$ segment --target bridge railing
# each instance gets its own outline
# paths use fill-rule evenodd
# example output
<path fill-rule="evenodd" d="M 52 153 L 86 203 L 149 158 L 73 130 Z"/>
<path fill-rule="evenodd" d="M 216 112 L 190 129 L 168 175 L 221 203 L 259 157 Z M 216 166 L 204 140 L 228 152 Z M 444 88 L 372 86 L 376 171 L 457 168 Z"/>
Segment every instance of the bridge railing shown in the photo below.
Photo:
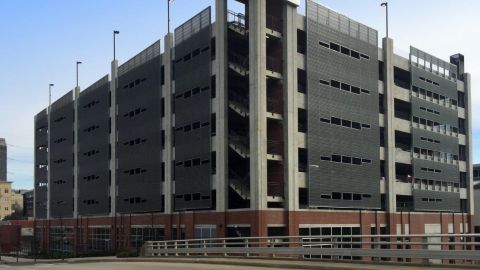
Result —
<path fill-rule="evenodd" d="M 310 236 L 255 237 L 229 238 L 195 239 L 187 240 L 153 241 L 146 242 L 142 248 L 144 257 L 173 256 L 241 256 L 272 257 L 285 257 L 303 259 L 366 260 L 399 261 L 421 263 L 441 263 L 447 262 L 473 264 L 480 264 L 480 249 L 479 234 L 413 234 L 411 235 L 344 235 Z"/>

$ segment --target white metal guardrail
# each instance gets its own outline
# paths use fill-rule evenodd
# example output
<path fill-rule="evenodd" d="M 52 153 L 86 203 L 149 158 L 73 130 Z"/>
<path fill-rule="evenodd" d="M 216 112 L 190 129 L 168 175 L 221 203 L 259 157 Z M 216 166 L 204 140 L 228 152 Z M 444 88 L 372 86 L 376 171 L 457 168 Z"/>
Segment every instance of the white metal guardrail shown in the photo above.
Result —
<path fill-rule="evenodd" d="M 142 249 L 142 254 L 147 257 L 168 256 L 232 256 L 285 257 L 303 259 L 325 259 L 370 260 L 374 258 L 395 261 L 400 258 L 405 262 L 412 261 L 417 263 L 422 262 L 435 262 L 440 263 L 445 260 L 457 263 L 480 264 L 480 247 L 480 234 L 418 234 L 416 235 L 354 235 L 303 236 L 267 237 L 223 238 L 161 241 L 150 241 L 145 243 Z"/>

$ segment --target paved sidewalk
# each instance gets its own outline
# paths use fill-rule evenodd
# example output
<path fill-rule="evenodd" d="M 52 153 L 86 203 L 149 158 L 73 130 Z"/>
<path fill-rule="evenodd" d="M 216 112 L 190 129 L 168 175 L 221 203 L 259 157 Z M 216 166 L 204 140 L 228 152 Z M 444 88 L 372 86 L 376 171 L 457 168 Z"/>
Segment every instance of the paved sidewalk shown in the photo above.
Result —
<path fill-rule="evenodd" d="M 480 269 L 480 265 L 472 266 L 427 265 L 404 265 L 392 263 L 388 264 L 353 263 L 345 262 L 314 261 L 302 260 L 276 259 L 244 258 L 220 257 L 216 258 L 212 257 L 207 258 L 201 257 L 172 257 L 142 258 L 117 258 L 113 257 L 98 257 L 76 258 L 71 258 L 63 260 L 58 259 L 52 260 L 45 259 L 37 260 L 36 264 L 58 264 L 65 263 L 69 264 L 86 263 L 130 262 L 188 263 L 224 265 L 260 267 L 266 267 L 288 269 L 345 270 L 382 270 L 386 269 L 393 270 L 426 270 L 449 269 Z M 34 259 L 27 259 L 19 258 L 18 264 L 15 257 L 2 256 L 2 260 L 0 264 L 15 265 L 34 265 Z"/>

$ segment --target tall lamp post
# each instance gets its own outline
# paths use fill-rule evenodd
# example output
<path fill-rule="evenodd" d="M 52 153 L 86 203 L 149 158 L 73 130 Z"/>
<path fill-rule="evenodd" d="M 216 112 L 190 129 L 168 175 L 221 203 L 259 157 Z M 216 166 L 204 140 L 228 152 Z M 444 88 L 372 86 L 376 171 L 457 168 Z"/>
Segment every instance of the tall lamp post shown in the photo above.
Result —
<path fill-rule="evenodd" d="M 79 85 L 79 81 L 78 77 L 79 77 L 78 75 L 79 65 L 83 63 L 81 61 L 77 61 L 76 64 L 76 87 L 80 86 Z"/>
<path fill-rule="evenodd" d="M 115 53 L 116 45 L 116 35 L 120 33 L 120 31 L 116 30 L 114 30 L 113 33 L 113 58 L 115 61 L 116 57 Z"/>
<path fill-rule="evenodd" d="M 51 83 L 49 85 L 49 101 L 48 110 L 50 114 L 51 100 L 51 89 L 54 85 L 55 84 Z"/>
<path fill-rule="evenodd" d="M 386 1 L 384 2 L 383 3 L 382 1 L 381 6 L 386 8 L 386 35 L 387 39 L 389 37 L 388 24 L 388 2 Z"/>
<path fill-rule="evenodd" d="M 167 12 L 168 24 L 167 22 L 168 28 L 168 33 L 170 33 L 170 3 L 174 1 L 175 0 L 167 0 Z"/>

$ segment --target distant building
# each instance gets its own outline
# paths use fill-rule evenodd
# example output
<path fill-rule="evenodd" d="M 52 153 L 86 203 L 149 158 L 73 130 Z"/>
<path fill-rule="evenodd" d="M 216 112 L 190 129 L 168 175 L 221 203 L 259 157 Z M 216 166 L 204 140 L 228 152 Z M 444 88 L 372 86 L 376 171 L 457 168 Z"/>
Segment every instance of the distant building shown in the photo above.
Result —
<path fill-rule="evenodd" d="M 29 191 L 24 191 L 22 195 L 23 195 L 23 215 L 25 218 L 29 218 L 33 217 L 33 208 L 34 202 L 33 204 L 34 198 L 34 194 L 33 190 L 27 190 Z"/>
<path fill-rule="evenodd" d="M 23 193 L 27 192 L 25 191 L 27 190 L 18 190 L 12 189 L 11 193 L 12 199 L 11 198 L 12 210 L 12 214 L 15 213 L 15 219 L 23 217 Z"/>
<path fill-rule="evenodd" d="M 12 197 L 11 184 L 13 183 L 6 181 L 0 181 L 0 220 L 2 220 L 6 217 L 11 215 L 12 213 Z"/>
<path fill-rule="evenodd" d="M 474 217 L 475 233 L 480 233 L 480 164 L 475 164 L 473 167 L 474 190 L 474 209 L 475 213 Z"/>
<path fill-rule="evenodd" d="M 0 181 L 4 182 L 5 181 L 7 180 L 7 148 L 6 141 L 4 138 L 0 138 Z"/>

